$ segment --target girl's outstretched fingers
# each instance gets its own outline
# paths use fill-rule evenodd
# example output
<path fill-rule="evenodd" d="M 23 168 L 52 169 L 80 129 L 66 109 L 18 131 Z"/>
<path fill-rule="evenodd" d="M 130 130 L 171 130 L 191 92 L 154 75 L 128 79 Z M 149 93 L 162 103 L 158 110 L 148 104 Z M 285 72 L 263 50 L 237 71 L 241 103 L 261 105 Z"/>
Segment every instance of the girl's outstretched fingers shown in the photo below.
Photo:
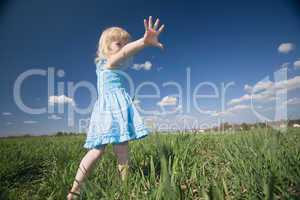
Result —
<path fill-rule="evenodd" d="M 164 48 L 163 44 L 159 43 L 158 42 L 157 47 L 159 47 L 162 51 Z"/>
<path fill-rule="evenodd" d="M 144 23 L 145 31 L 149 30 L 148 29 L 148 24 L 146 19 L 144 19 Z"/>
<path fill-rule="evenodd" d="M 159 28 L 158 33 L 159 35 L 163 30 L 165 26 L 164 24 Z"/>
<path fill-rule="evenodd" d="M 159 19 L 158 17 L 154 25 L 153 29 L 156 30 L 157 30 L 159 23 Z"/>
<path fill-rule="evenodd" d="M 164 27 L 165 27 L 163 23 L 163 25 L 159 27 L 159 22 L 160 22 L 159 18 L 157 18 L 154 25 L 153 26 L 152 20 L 152 16 L 149 16 L 148 22 L 145 18 L 144 21 L 145 33 L 143 39 L 144 37 L 144 40 L 145 44 L 150 45 L 157 47 L 159 47 L 162 51 L 164 48 L 164 46 L 159 42 L 158 38 L 159 34 L 163 31 Z"/>
<path fill-rule="evenodd" d="M 149 16 L 149 20 L 148 27 L 150 29 L 152 29 L 152 25 L 153 27 L 152 22 L 152 16 Z"/>

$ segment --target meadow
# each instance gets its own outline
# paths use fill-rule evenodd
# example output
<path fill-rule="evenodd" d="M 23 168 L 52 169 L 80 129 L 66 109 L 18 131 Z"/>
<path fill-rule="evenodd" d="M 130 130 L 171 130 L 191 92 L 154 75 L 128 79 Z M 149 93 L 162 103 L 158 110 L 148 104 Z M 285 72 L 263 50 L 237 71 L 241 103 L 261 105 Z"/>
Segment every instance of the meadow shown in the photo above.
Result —
<path fill-rule="evenodd" d="M 143 139 L 130 142 L 130 173 L 127 181 L 122 182 L 117 171 L 117 161 L 110 144 L 83 186 L 83 194 L 82 199 L 96 200 L 101 199 L 153 199 L 157 200 L 193 199 L 300 199 L 300 129 L 290 129 L 286 132 L 280 132 L 270 129 L 257 128 L 247 131 L 240 131 L 233 133 L 216 132 L 198 133 L 176 133 L 172 134 L 154 133 Z M 35 200 L 39 199 L 48 200 L 61 200 L 66 199 L 67 192 L 72 183 L 80 161 L 87 151 L 83 146 L 85 138 L 84 134 L 68 136 L 47 136 L 12 138 L 6 138 L 0 139 L 0 153 L 1 157 L 0 174 L 0 200 Z"/>

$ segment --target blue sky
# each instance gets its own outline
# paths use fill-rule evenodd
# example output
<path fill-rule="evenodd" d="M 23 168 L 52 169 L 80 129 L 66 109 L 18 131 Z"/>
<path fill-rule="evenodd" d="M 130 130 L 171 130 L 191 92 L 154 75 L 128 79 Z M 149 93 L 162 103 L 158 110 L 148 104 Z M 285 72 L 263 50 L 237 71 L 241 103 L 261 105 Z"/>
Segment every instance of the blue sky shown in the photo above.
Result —
<path fill-rule="evenodd" d="M 69 99 L 65 89 L 63 102 L 65 113 L 28 114 L 20 109 L 14 100 L 13 91 L 16 80 L 22 73 L 32 69 L 47 70 L 51 66 L 56 72 L 63 70 L 63 77 L 55 76 L 55 87 L 59 82 L 67 86 L 68 82 L 77 83 L 81 81 L 87 81 L 96 86 L 95 66 L 93 62 L 97 44 L 101 31 L 106 27 L 119 26 L 128 30 L 134 39 L 141 38 L 144 32 L 143 19 L 150 15 L 157 17 L 165 24 L 165 29 L 159 38 L 165 47 L 164 51 L 154 48 L 148 48 L 134 57 L 134 64 L 142 68 L 137 70 L 131 67 L 128 71 L 136 86 L 148 80 L 158 85 L 161 97 L 150 99 L 141 99 L 138 106 L 146 110 L 156 110 L 156 114 L 144 116 L 157 125 L 163 120 L 188 119 L 216 122 L 220 119 L 235 123 L 260 121 L 251 112 L 247 98 L 247 90 L 269 75 L 271 83 L 267 85 L 264 90 L 275 89 L 273 73 L 283 68 L 287 68 L 287 83 L 288 96 L 286 100 L 290 117 L 296 118 L 300 116 L 298 83 L 300 52 L 300 5 L 294 0 L 217 1 L 213 0 L 189 1 L 98 1 L 94 0 L 86 1 L 43 1 L 33 0 L 29 1 L 13 0 L 0 3 L 0 44 L 0 65 L 2 69 L 0 76 L 2 97 L 0 101 L 1 120 L 0 135 L 11 135 L 24 133 L 39 134 L 61 131 L 79 131 L 78 119 L 88 118 L 89 114 L 75 114 L 75 126 L 68 126 L 68 106 L 72 100 L 77 106 L 83 108 L 87 106 L 91 100 L 89 92 L 83 88 L 77 90 L 75 96 Z M 203 81 L 216 85 L 221 92 L 221 83 L 234 83 L 228 90 L 224 101 L 226 106 L 222 111 L 222 98 L 200 99 L 197 104 L 207 113 L 200 113 L 192 106 L 188 113 L 187 109 L 187 70 L 191 71 L 191 95 L 197 85 Z M 34 108 L 48 107 L 47 78 L 44 76 L 32 76 L 22 83 L 21 96 L 25 105 Z M 262 102 L 258 98 L 256 104 L 266 116 L 273 117 L 274 99 L 270 98 Z M 178 98 L 171 97 L 178 92 L 176 88 L 162 86 L 169 81 L 175 81 L 183 87 L 182 105 Z M 208 86 L 199 88 L 199 94 L 214 94 L 212 88 Z M 141 93 L 153 94 L 153 87 L 144 87 Z M 164 109 L 177 111 L 172 114 L 163 113 Z M 60 95 L 56 89 L 54 96 Z"/>

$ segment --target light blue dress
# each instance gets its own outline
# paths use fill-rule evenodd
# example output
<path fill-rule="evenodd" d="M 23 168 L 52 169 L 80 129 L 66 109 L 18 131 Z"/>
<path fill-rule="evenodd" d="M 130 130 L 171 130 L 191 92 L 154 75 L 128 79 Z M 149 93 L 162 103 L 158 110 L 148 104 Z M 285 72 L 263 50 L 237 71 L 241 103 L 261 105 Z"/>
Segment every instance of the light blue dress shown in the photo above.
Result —
<path fill-rule="evenodd" d="M 116 144 L 131 140 L 139 139 L 143 138 L 149 134 L 149 129 L 145 126 L 144 121 L 137 110 L 125 86 L 126 76 L 122 69 L 127 68 L 121 65 L 116 69 L 108 69 L 103 65 L 108 61 L 104 59 L 96 63 L 97 85 L 98 97 L 93 108 L 90 120 L 85 143 L 84 148 L 90 149 L 95 148 L 99 149 L 110 143 Z"/>

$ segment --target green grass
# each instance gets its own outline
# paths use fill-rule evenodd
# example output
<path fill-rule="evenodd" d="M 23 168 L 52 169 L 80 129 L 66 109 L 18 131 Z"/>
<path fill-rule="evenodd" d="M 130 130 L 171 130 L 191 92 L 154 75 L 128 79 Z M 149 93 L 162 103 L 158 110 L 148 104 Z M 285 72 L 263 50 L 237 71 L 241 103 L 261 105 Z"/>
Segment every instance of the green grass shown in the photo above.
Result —
<path fill-rule="evenodd" d="M 83 199 L 192 199 L 300 199 L 300 131 L 295 129 L 289 129 L 287 133 L 282 133 L 269 129 L 255 129 L 250 131 L 231 134 L 214 133 L 196 134 L 153 134 L 140 141 L 130 141 L 130 158 L 131 166 L 128 181 L 122 183 L 117 173 L 117 162 L 112 150 L 112 145 L 108 145 L 105 153 L 86 182 L 83 188 Z M 32 137 L 1 139 L 0 153 L 1 157 L 0 174 L 0 199 L 22 200 L 49 199 L 55 200 L 66 199 L 67 192 L 72 183 L 80 161 L 87 151 L 83 147 L 85 135 L 78 136 Z"/>

